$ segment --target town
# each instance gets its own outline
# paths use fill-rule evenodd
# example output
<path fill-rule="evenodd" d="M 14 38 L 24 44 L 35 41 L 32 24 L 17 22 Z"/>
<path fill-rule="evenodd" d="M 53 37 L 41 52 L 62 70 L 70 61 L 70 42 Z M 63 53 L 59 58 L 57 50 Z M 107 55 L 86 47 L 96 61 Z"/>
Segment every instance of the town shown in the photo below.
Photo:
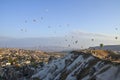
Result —
<path fill-rule="evenodd" d="M 50 63 L 53 59 L 57 59 L 62 57 L 65 55 L 63 54 L 57 54 L 57 53 L 55 54 L 44 52 L 36 50 L 28 50 L 13 48 L 1 48 L 0 51 L 0 78 L 3 80 L 22 80 L 24 78 L 30 78 L 32 74 L 34 74 L 37 70 L 35 69 L 41 68 L 46 64 Z"/>

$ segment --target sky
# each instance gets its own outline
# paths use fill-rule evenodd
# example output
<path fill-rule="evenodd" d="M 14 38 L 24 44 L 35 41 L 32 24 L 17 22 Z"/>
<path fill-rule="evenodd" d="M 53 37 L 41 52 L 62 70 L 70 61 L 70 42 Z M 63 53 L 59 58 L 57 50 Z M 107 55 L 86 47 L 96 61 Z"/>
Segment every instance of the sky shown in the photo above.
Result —
<path fill-rule="evenodd" d="M 120 38 L 119 40 L 120 34 L 120 0 L 0 0 L 0 39 L 0 43 L 4 43 L 2 41 L 6 39 L 4 39 L 6 36 L 9 41 L 8 37 L 9 38 L 20 38 L 20 39 L 29 38 L 26 40 L 22 40 L 19 42 L 20 40 L 17 42 L 20 43 L 23 42 L 23 44 L 30 38 L 34 38 L 41 41 L 39 38 L 45 38 L 46 43 L 45 41 L 44 43 L 54 44 L 61 43 L 63 42 L 64 46 L 68 46 L 70 44 L 68 43 L 73 44 L 76 40 L 81 40 L 79 45 L 98 45 L 101 43 L 112 44 L 119 44 Z M 66 44 L 65 39 L 72 39 L 70 38 L 74 36 L 76 36 L 77 37 L 73 39 L 74 42 L 68 41 Z M 97 41 L 93 44 L 91 43 L 91 39 L 95 39 Z M 51 40 L 51 37 L 56 38 L 51 42 L 48 41 Z M 14 43 L 14 39 L 13 41 L 10 43 Z M 7 40 L 4 45 L 8 42 Z M 117 36 L 118 40 L 114 38 L 116 38 Z M 57 42 L 58 43 L 53 43 L 53 42 Z M 39 43 L 40 42 L 35 41 Z M 80 47 L 77 45 L 76 45 L 76 46 Z M 32 42 L 31 40 L 30 43 Z M 36 44 L 36 43 L 32 43 L 35 44 Z"/>
<path fill-rule="evenodd" d="M 62 36 L 76 30 L 78 31 L 94 33 L 107 34 L 113 35 L 114 34 L 119 33 L 114 29 L 120 27 L 120 0 L 0 0 L 0 36 L 14 37 L 18 38 L 19 37 L 43 37 L 58 36 Z"/>

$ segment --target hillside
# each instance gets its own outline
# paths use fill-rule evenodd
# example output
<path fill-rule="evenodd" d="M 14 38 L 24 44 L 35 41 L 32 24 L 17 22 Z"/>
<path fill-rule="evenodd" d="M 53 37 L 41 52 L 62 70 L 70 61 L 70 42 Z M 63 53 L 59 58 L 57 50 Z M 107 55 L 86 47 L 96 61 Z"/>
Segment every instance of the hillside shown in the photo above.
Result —
<path fill-rule="evenodd" d="M 120 78 L 120 57 L 114 58 L 116 57 L 115 55 L 117 54 L 111 53 L 108 51 L 98 50 L 94 51 L 88 50 L 84 50 L 82 51 L 73 51 L 69 54 L 63 58 L 61 59 L 53 60 L 52 62 L 45 66 L 35 74 L 32 77 L 32 79 L 37 80 L 35 79 L 42 80 L 119 80 Z M 107 57 L 110 56 L 112 56 L 109 58 Z M 96 55 L 93 54 L 95 53 Z M 112 57 L 113 56 L 114 54 L 114 57 Z"/>
<path fill-rule="evenodd" d="M 102 48 L 101 48 L 98 46 L 94 47 L 90 47 L 90 49 L 94 49 L 92 48 L 99 49 L 109 50 L 116 51 L 120 51 L 120 45 L 106 45 Z"/>
<path fill-rule="evenodd" d="M 120 54 L 114 53 L 114 51 L 104 50 L 90 50 L 92 49 L 79 50 L 66 53 L 62 53 L 52 52 L 48 53 L 40 51 L 28 50 L 21 49 L 7 48 L 1 48 L 0 51 L 0 80 L 119 80 L 120 78 Z"/>

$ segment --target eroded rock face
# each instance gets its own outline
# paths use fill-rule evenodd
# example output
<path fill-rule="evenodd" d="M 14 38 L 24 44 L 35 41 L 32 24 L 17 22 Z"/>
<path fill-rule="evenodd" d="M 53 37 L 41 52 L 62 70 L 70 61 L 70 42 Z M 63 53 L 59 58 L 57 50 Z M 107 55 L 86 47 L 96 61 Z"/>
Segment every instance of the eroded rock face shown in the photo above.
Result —
<path fill-rule="evenodd" d="M 32 79 L 36 78 L 42 80 L 119 80 L 120 78 L 120 64 L 118 63 L 114 63 L 110 61 L 102 60 L 96 57 L 91 55 L 92 54 L 81 52 L 71 52 L 73 53 L 69 54 L 63 58 L 55 60 L 54 60 L 50 63 L 44 67 L 38 72 L 31 77 Z"/>
<path fill-rule="evenodd" d="M 67 55 L 61 58 L 57 58 L 51 57 L 50 61 L 46 64 L 42 62 L 43 63 L 36 63 L 36 65 L 34 61 L 34 64 L 27 64 L 23 66 L 17 65 L 11 65 L 5 66 L 0 68 L 0 80 L 120 80 L 120 58 L 118 55 L 114 55 L 114 53 L 109 53 L 108 51 L 94 50 L 91 51 L 87 49 L 88 50 L 78 51 L 73 51 Z M 27 63 L 29 62 L 28 59 L 25 58 L 24 60 L 28 62 Z M 12 56 L 17 55 L 19 54 L 12 54 Z M 38 56 L 35 56 L 35 60 L 37 57 L 39 60 Z M 100 56 L 104 54 L 106 56 Z M 22 50 L 23 52 L 25 51 L 23 50 Z M 40 56 L 39 56 L 40 58 L 42 57 Z M 19 56 L 18 58 L 20 58 Z M 28 56 L 27 58 L 29 58 Z M 3 61 L 5 61 L 4 59 Z"/>

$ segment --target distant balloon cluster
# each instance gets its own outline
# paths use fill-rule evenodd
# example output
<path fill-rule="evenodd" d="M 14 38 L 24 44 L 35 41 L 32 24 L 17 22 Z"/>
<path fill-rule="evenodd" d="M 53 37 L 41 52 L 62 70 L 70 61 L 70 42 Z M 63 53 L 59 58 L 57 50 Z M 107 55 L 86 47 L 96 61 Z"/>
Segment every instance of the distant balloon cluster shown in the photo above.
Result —
<path fill-rule="evenodd" d="M 71 46 L 79 43 L 79 40 L 74 40 L 74 38 L 73 40 L 74 36 L 71 36 L 72 39 L 70 41 L 73 43 L 71 44 L 72 43 L 66 45 L 69 47 L 71 47 Z M 32 19 L 32 22 L 37 23 L 40 21 L 36 19 Z M 20 31 L 25 32 L 27 32 L 27 29 L 26 28 L 22 29 L 24 28 L 20 29 Z M 53 27 L 50 25 L 48 25 L 47 28 L 51 30 Z M 43 20 L 45 20 L 43 16 L 41 16 L 40 18 L 41 22 Z M 90 39 L 90 41 L 94 42 L 95 40 L 94 36 L 93 38 Z M 63 27 L 64 28 L 60 23 L 57 27 L 62 28 Z M 70 27 L 70 23 L 69 25 L 67 22 L 66 27 Z M 118 36 L 115 36 L 115 40 L 118 40 Z M 118 32 L 118 28 L 115 28 L 115 31 Z M 64 39 L 66 40 L 64 41 L 70 43 L 68 42 L 69 40 L 68 39 Z M 23 21 L 26 23 L 28 23 L 28 20 Z M 53 31 L 54 34 L 58 33 L 56 32 L 58 31 Z M 45 9 L 45 12 L 48 12 L 48 9 Z M 103 43 L 101 43 L 100 46 L 103 47 Z M 65 38 L 68 36 L 66 35 L 65 35 Z M 58 42 L 61 44 L 63 42 Z M 80 47 L 83 48 L 83 45 Z"/>
<path fill-rule="evenodd" d="M 21 29 L 22 32 L 27 32 L 27 29 Z"/>
<path fill-rule="evenodd" d="M 70 39 L 65 39 L 65 42 L 68 42 L 69 44 L 68 44 L 68 47 L 72 47 L 72 45 L 78 44 L 79 41 L 78 40 L 73 40 L 74 39 L 74 36 L 71 36 L 72 39 L 70 40 Z M 67 35 L 65 35 L 65 38 L 67 37 Z M 71 41 L 71 43 L 69 43 L 69 41 Z M 71 43 L 73 43 L 71 44 Z"/>
<path fill-rule="evenodd" d="M 38 19 L 32 19 L 32 22 L 36 23 L 40 22 L 39 21 Z M 21 28 L 20 31 L 25 32 L 27 32 L 27 29 L 25 29 Z M 41 16 L 40 18 L 41 22 L 43 20 L 45 20 L 43 16 Z M 31 22 L 30 20 L 25 20 L 24 22 L 26 23 Z M 47 13 L 50 11 L 47 9 L 45 9 L 44 12 Z M 47 26 L 48 30 L 49 29 L 53 27 L 50 25 Z M 69 27 L 71 25 L 67 23 L 66 26 Z M 61 23 L 60 25 L 59 23 L 58 27 L 62 27 Z M 53 33 L 56 33 L 58 31 L 53 31 Z"/>
<path fill-rule="evenodd" d="M 116 32 L 118 32 L 118 28 L 115 28 Z M 115 38 L 117 41 L 118 37 L 118 36 L 116 36 Z"/>

